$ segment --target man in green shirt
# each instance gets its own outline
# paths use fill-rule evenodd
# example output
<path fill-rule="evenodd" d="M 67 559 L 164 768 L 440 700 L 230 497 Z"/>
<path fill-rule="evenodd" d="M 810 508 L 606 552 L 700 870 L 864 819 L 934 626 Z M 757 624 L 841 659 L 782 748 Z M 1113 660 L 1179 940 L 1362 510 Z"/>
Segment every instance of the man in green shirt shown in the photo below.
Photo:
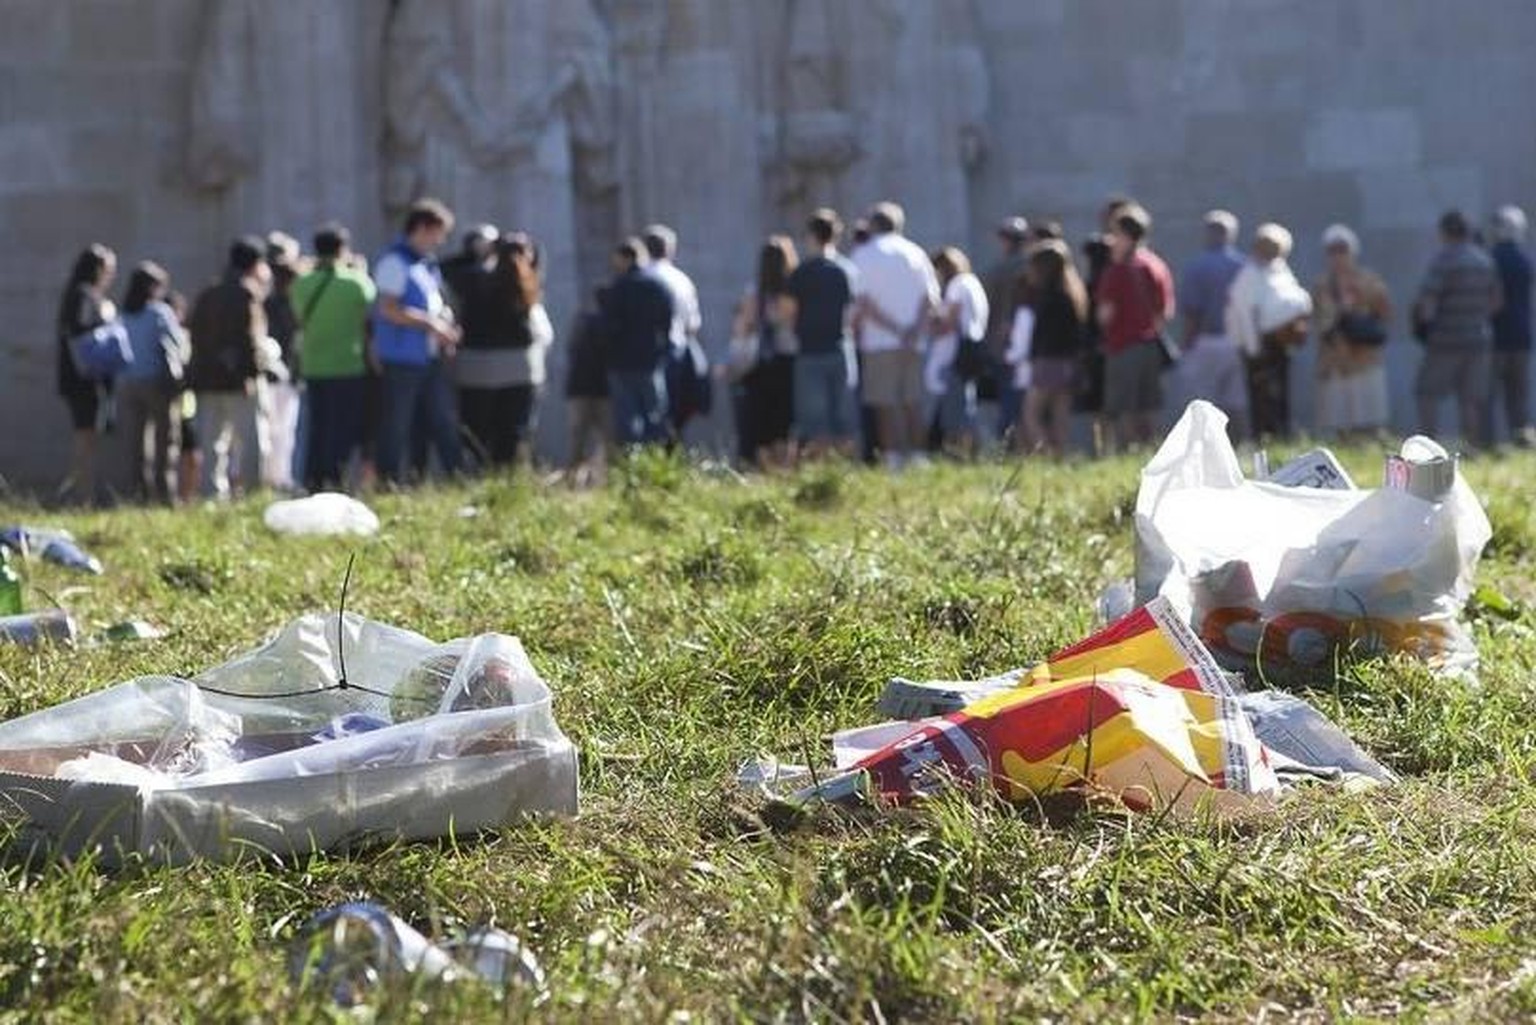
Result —
<path fill-rule="evenodd" d="M 340 487 L 351 455 L 362 445 L 368 396 L 367 351 L 368 316 L 376 295 L 372 279 L 353 261 L 348 230 L 337 223 L 320 227 L 314 238 L 317 267 L 291 285 L 291 302 L 301 330 L 300 365 L 305 380 L 308 417 L 308 443 L 304 486 L 311 492 Z"/>

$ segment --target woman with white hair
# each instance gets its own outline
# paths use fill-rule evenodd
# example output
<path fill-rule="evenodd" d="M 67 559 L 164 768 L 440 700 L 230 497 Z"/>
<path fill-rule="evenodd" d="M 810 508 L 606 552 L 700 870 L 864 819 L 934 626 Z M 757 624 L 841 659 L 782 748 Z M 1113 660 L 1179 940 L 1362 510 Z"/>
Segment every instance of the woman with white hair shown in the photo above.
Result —
<path fill-rule="evenodd" d="M 1246 357 L 1252 430 L 1256 439 L 1285 437 L 1290 429 L 1289 365 L 1292 350 L 1305 343 L 1313 303 L 1310 294 L 1300 284 L 1286 261 L 1293 247 L 1291 233 L 1279 224 L 1267 223 L 1257 227 L 1249 259 L 1232 283 L 1226 314 L 1227 333 Z"/>
<path fill-rule="evenodd" d="M 1536 444 L 1536 428 L 1531 419 L 1529 366 L 1532 346 L 1531 304 L 1532 282 L 1532 262 L 1524 244 L 1527 231 L 1526 215 L 1518 206 L 1504 206 L 1495 213 L 1492 224 L 1493 245 L 1490 253 L 1499 275 L 1504 297 L 1503 304 L 1493 317 L 1493 339 L 1492 384 L 1485 435 L 1491 440 L 1495 438 L 1496 416 L 1501 401 L 1509 437 L 1517 444 L 1528 446 Z"/>
<path fill-rule="evenodd" d="M 1323 233 L 1322 242 L 1326 255 L 1326 271 L 1313 287 L 1319 348 L 1317 367 L 1316 415 L 1318 431 L 1331 436 L 1369 435 L 1384 429 L 1390 417 L 1387 379 L 1383 356 L 1392 311 L 1389 293 L 1381 278 L 1358 263 L 1360 245 L 1357 235 L 1346 225 L 1334 224 Z"/>

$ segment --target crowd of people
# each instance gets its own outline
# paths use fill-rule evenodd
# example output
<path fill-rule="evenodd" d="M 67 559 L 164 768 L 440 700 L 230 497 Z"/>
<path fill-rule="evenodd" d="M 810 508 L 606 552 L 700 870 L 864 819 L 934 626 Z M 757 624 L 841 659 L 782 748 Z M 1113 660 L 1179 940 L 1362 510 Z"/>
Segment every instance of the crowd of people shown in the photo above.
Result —
<path fill-rule="evenodd" d="M 1279 223 L 1260 224 L 1244 253 L 1236 217 L 1218 209 L 1204 216 L 1205 247 L 1175 276 L 1151 246 L 1152 218 L 1138 202 L 1115 196 L 1104 206 L 1099 230 L 1074 251 L 1055 222 L 1009 217 L 999 225 L 997 259 L 979 275 L 969 255 L 951 244 L 927 252 L 907 237 L 902 207 L 880 202 L 849 233 L 835 210 L 812 211 L 801 239 L 768 237 L 731 322 L 729 342 L 712 362 L 696 285 L 676 262 L 678 236 L 659 223 L 614 246 L 611 278 L 583 304 L 566 344 L 569 470 L 575 480 L 598 479 L 616 447 L 685 445 L 691 421 L 711 414 L 716 390 L 730 397 L 740 462 L 768 470 L 834 455 L 899 467 L 937 457 L 969 458 L 986 446 L 1059 456 L 1068 452 L 1073 415 L 1090 417 L 1094 452 L 1152 443 L 1167 403 L 1205 397 L 1228 413 L 1234 438 L 1268 441 L 1292 430 L 1291 362 L 1300 346 L 1317 344 L 1316 431 L 1325 436 L 1371 436 L 1390 421 L 1385 349 L 1394 329 L 1394 304 L 1382 279 L 1362 264 L 1359 237 L 1343 224 L 1322 233 L 1327 270 L 1307 289 L 1288 266 L 1294 239 Z M 528 235 L 476 224 L 453 255 L 437 260 L 455 229 L 446 206 L 428 198 L 411 205 L 396 241 L 369 265 L 339 223 L 316 230 L 310 255 L 284 233 L 234 240 L 222 277 L 187 302 L 153 261 L 133 268 L 119 309 L 111 297 L 117 257 L 100 243 L 79 253 L 58 306 L 58 385 L 75 429 L 70 473 L 62 493 L 89 502 L 111 494 L 165 502 L 266 486 L 284 492 L 403 484 L 429 475 L 504 468 L 527 460 L 557 335 L 543 303 L 543 253 Z M 1522 211 L 1501 207 L 1484 235 L 1455 210 L 1439 219 L 1440 246 L 1405 319 L 1424 351 L 1415 391 L 1420 429 L 1434 433 L 1442 400 L 1455 399 L 1462 442 L 1476 448 L 1494 437 L 1496 407 L 1516 442 L 1533 442 L 1529 405 L 1531 263 Z"/>

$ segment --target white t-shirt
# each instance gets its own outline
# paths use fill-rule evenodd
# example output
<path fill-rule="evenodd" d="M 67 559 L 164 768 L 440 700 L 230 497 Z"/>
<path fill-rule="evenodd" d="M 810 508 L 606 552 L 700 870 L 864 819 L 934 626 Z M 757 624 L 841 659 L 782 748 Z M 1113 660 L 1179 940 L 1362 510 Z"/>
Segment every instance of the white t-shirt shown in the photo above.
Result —
<path fill-rule="evenodd" d="M 398 299 L 404 296 L 407 290 L 410 268 L 405 261 L 398 253 L 392 251 L 384 254 L 375 264 L 372 274 L 377 293 L 382 296 L 388 296 Z M 430 306 L 426 311 L 430 316 L 437 317 L 443 313 L 444 300 L 439 288 L 425 288 Z"/>
<path fill-rule="evenodd" d="M 946 374 L 957 356 L 959 336 L 978 340 L 984 337 L 989 315 L 989 304 L 984 287 L 975 274 L 967 273 L 954 277 L 945 288 L 942 303 L 946 312 L 955 311 L 959 334 L 952 332 L 934 336 L 930 344 L 925 369 L 925 382 L 930 394 L 941 395 L 947 390 Z"/>
<path fill-rule="evenodd" d="M 1016 312 L 1010 333 L 1010 345 L 1004 359 L 1014 368 L 1014 387 L 1019 390 L 1026 390 L 1032 385 L 1032 376 L 1030 359 L 1035 318 L 1034 310 L 1027 305 L 1021 305 Z"/>
<path fill-rule="evenodd" d="M 696 287 L 692 279 L 668 258 L 654 262 L 650 269 L 670 291 L 674 302 L 674 316 L 670 333 L 670 340 L 673 346 L 680 350 L 686 346 L 691 337 L 697 335 L 702 326 L 701 308 Z"/>
<path fill-rule="evenodd" d="M 855 285 L 855 298 L 866 299 L 897 324 L 904 325 L 914 322 L 927 304 L 936 304 L 940 298 L 937 279 L 929 259 L 920 247 L 898 234 L 888 233 L 875 237 L 854 252 L 853 261 L 858 273 Z M 865 352 L 893 351 L 902 348 L 901 337 L 882 326 L 865 320 L 860 337 L 860 349 Z"/>

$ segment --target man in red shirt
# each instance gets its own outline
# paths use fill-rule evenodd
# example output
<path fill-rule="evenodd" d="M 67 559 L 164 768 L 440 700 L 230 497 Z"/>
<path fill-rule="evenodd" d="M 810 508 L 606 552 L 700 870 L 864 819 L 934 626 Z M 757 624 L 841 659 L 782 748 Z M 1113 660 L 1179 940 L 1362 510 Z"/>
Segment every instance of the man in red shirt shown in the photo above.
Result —
<path fill-rule="evenodd" d="M 1175 295 L 1172 277 L 1165 263 L 1143 243 L 1151 227 L 1150 215 L 1141 207 L 1131 203 L 1117 212 L 1107 237 L 1112 259 L 1099 280 L 1094 296 L 1101 333 L 1101 346 L 1105 355 L 1104 414 L 1111 424 L 1111 447 L 1151 444 L 1163 401 L 1161 382 L 1164 356 L 1158 337 L 1175 313 Z"/>

